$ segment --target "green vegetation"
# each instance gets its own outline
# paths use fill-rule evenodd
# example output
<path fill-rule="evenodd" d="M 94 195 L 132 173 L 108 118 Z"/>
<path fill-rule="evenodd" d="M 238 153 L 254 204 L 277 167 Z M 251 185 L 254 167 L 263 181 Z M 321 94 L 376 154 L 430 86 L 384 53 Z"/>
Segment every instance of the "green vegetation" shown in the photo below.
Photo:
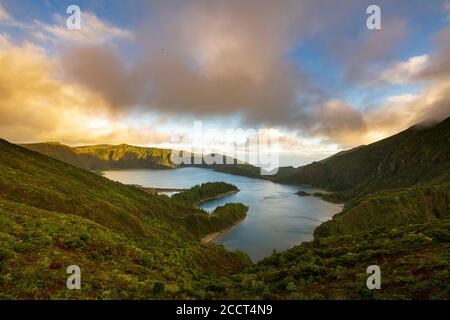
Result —
<path fill-rule="evenodd" d="M 217 232 L 225 230 L 234 225 L 245 218 L 248 210 L 248 207 L 240 203 L 229 203 L 222 206 L 218 207 L 210 214 L 199 214 L 190 216 L 186 219 L 187 224 L 191 227 L 191 230 L 200 237 L 208 234 Z"/>
<path fill-rule="evenodd" d="M 222 291 L 215 291 L 213 297 L 218 298 L 234 297 L 241 299 L 259 298 L 264 299 L 450 299 L 450 218 L 424 224 L 407 226 L 396 228 L 377 228 L 367 232 L 352 235 L 322 238 L 302 244 L 284 252 L 274 254 L 241 273 L 227 277 L 223 281 Z M 382 290 L 367 290 L 366 281 L 369 275 L 365 271 L 369 265 L 377 265 L 381 268 Z"/>
<path fill-rule="evenodd" d="M 87 170 L 125 169 L 146 168 L 158 168 L 165 169 L 176 168 L 171 159 L 171 151 L 167 149 L 138 147 L 124 144 L 115 146 L 107 145 L 100 145 L 80 147 L 70 147 L 56 142 L 50 143 L 24 144 L 22 146 L 34 151 L 44 154 L 53 158 Z"/>
<path fill-rule="evenodd" d="M 418 185 L 410 188 L 382 191 L 371 194 L 362 198 L 349 206 L 340 213 L 334 216 L 332 220 L 321 224 L 315 231 L 315 237 L 322 237 L 330 235 L 347 234 L 359 232 L 380 226 L 400 226 L 410 224 L 415 224 L 450 217 L 450 183 L 439 185 Z"/>
<path fill-rule="evenodd" d="M 339 153 L 327 159 L 299 168 L 293 173 L 275 180 L 279 182 L 297 184 L 305 184 L 330 190 L 339 193 L 347 200 L 381 190 L 409 187 L 418 183 L 433 182 L 434 184 L 448 181 L 450 177 L 450 124 L 450 117 L 437 125 L 426 127 L 415 126 L 398 134 L 375 143 Z"/>
<path fill-rule="evenodd" d="M 188 190 L 184 192 L 178 193 L 173 195 L 171 198 L 187 206 L 193 206 L 199 202 L 202 201 L 220 196 L 230 193 L 237 192 L 239 191 L 237 187 L 233 185 L 222 182 L 210 182 L 195 186 Z"/>
<path fill-rule="evenodd" d="M 113 169 L 172 169 L 182 167 L 198 167 L 209 168 L 218 171 L 232 174 L 258 178 L 260 177 L 260 169 L 256 167 L 233 158 L 216 155 L 213 156 L 223 157 L 225 163 L 233 163 L 231 164 L 216 164 L 208 165 L 204 163 L 203 159 L 195 159 L 198 157 L 188 152 L 186 157 L 191 157 L 191 164 L 186 164 L 176 165 L 172 160 L 172 150 L 168 149 L 139 147 L 125 144 L 117 145 L 100 145 L 76 147 L 72 147 L 55 142 L 50 142 L 46 143 L 22 144 L 21 146 L 59 160 L 87 170 L 95 171 Z M 179 156 L 183 156 L 184 152 L 183 150 Z"/>
<path fill-rule="evenodd" d="M 197 201 L 239 190 L 234 186 L 219 182 L 200 185 L 172 197 L 147 193 L 139 188 L 110 181 L 95 174 L 0 140 L 0 299 L 152 299 L 192 298 L 197 299 L 419 299 L 450 299 L 450 293 L 449 134 L 450 118 L 441 123 L 427 128 L 413 128 L 377 143 L 338 154 L 323 161 L 297 169 L 285 167 L 275 179 L 281 182 L 308 184 L 329 189 L 334 193 L 313 194 L 329 201 L 346 201 L 344 211 L 316 229 L 314 240 L 273 255 L 254 265 L 244 253 L 227 251 L 222 246 L 200 243 L 203 236 L 228 228 L 245 217 L 248 208 L 241 204 L 226 204 L 210 214 L 196 207 Z M 82 290 L 66 290 L 66 266 L 77 264 L 82 268 Z M 382 290 L 369 291 L 366 287 L 366 267 L 375 264 L 381 267 L 382 273 Z M 125 157 L 112 155 L 109 161 L 120 161 Z"/>
<path fill-rule="evenodd" d="M 310 196 L 312 195 L 304 191 L 298 191 L 296 194 L 300 196 Z"/>
<path fill-rule="evenodd" d="M 198 237 L 201 237 L 211 233 L 222 231 L 232 226 L 245 218 L 249 208 L 240 203 L 229 203 L 222 206 L 218 207 L 210 214 L 203 212 L 186 217 L 186 225 L 190 226 L 190 231 Z M 227 194 L 240 191 L 236 186 L 222 182 L 210 182 L 199 185 L 197 185 L 186 191 L 175 194 L 170 198 L 181 205 L 187 207 L 194 207 L 200 202 L 210 199 L 223 196 Z"/>
<path fill-rule="evenodd" d="M 279 178 L 275 181 L 298 184 L 307 184 L 327 189 L 335 192 L 315 195 L 332 202 L 345 202 L 345 209 L 331 220 L 319 226 L 315 232 L 315 236 L 320 237 L 358 232 L 381 226 L 393 227 L 414 223 L 422 223 L 450 216 L 450 117 L 440 123 L 429 126 L 415 126 L 396 135 L 370 145 L 339 153 L 327 159 L 297 169 L 294 174 Z"/>
<path fill-rule="evenodd" d="M 250 264 L 249 257 L 239 252 L 230 252 L 215 244 L 202 244 L 199 240 L 207 234 L 225 229 L 243 217 L 248 209 L 241 204 L 229 204 L 218 209 L 210 215 L 204 211 L 190 206 L 185 206 L 166 196 L 151 195 L 135 187 L 120 184 L 97 175 L 0 140 L 0 289 L 0 298 L 165 298 L 202 297 L 203 292 L 191 292 L 192 284 L 201 279 L 239 271 Z M 65 289 L 66 267 L 72 264 L 80 265 L 82 272 L 83 290 L 72 291 Z M 164 293 L 159 289 L 164 284 Z"/>

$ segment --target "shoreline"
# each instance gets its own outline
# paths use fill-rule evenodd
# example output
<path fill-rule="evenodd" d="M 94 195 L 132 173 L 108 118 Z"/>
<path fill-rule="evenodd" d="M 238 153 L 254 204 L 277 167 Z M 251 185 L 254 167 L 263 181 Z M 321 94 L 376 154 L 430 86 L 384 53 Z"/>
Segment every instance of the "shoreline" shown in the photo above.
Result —
<path fill-rule="evenodd" d="M 145 192 L 153 194 L 157 194 L 163 192 L 181 192 L 189 190 L 187 189 L 173 188 L 169 188 L 145 187 L 141 185 L 131 184 L 131 186 L 137 187 Z"/>
<path fill-rule="evenodd" d="M 220 236 L 221 235 L 229 231 L 233 228 L 240 224 L 245 218 L 246 218 L 247 214 L 243 219 L 238 221 L 224 230 L 219 231 L 208 234 L 202 238 L 200 242 L 204 244 L 208 243 L 214 240 Z M 241 190 L 239 188 L 238 190 L 234 190 L 230 191 L 217 195 L 213 197 L 206 198 L 196 203 L 196 207 L 201 203 L 209 200 L 221 198 L 226 196 L 229 195 L 237 193 Z"/>
<path fill-rule="evenodd" d="M 223 230 L 208 234 L 202 238 L 200 242 L 203 244 L 209 243 L 217 238 L 221 235 L 224 234 L 240 224 L 247 216 L 240 220 L 238 221 L 232 225 L 227 228 Z"/>
<path fill-rule="evenodd" d="M 240 189 L 236 189 L 238 190 L 233 190 L 218 194 L 218 195 L 210 197 L 205 198 L 195 203 L 194 207 L 198 207 L 198 205 L 202 203 L 210 200 L 217 199 L 230 195 L 237 193 L 241 191 Z"/>

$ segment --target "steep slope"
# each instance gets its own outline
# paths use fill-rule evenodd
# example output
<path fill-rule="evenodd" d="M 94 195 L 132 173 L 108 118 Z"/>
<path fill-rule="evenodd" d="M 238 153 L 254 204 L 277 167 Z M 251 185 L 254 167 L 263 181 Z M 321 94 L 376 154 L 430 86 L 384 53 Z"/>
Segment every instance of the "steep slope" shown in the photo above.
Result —
<path fill-rule="evenodd" d="M 114 169 L 143 168 L 174 168 L 176 167 L 170 159 L 171 151 L 166 149 L 138 147 L 124 144 L 115 146 L 109 145 L 100 145 L 80 147 L 71 147 L 57 143 L 38 143 L 34 144 L 23 144 L 23 146 L 29 149 L 46 155 L 64 162 L 69 163 L 78 167 L 89 170 Z"/>
<path fill-rule="evenodd" d="M 137 188 L 116 183 L 94 174 L 0 140 L 0 299 L 96 299 L 203 298 L 350 299 L 360 298 L 395 299 L 448 299 L 450 292 L 450 227 L 448 218 L 419 225 L 412 225 L 396 228 L 380 228 L 348 236 L 330 236 L 297 246 L 285 252 L 276 253 L 252 267 L 247 255 L 237 252 L 230 252 L 217 245 L 203 245 L 198 240 L 199 236 L 217 228 L 222 223 L 221 216 L 232 217 L 246 208 L 239 204 L 230 204 L 218 209 L 217 216 L 208 216 L 191 205 L 200 197 L 235 189 L 231 185 L 209 184 L 203 191 L 201 186 L 194 188 L 178 200 L 146 193 Z M 382 272 L 382 291 L 368 291 L 365 287 L 367 276 L 364 269 L 373 264 L 380 265 Z M 67 278 L 66 267 L 75 264 L 81 267 L 82 290 L 68 290 L 65 286 Z"/>
<path fill-rule="evenodd" d="M 243 217 L 248 209 L 241 204 L 229 204 L 210 214 L 165 196 L 152 195 L 132 186 L 123 185 L 0 139 L 0 288 L 0 297 L 7 298 L 63 298 L 67 297 L 98 298 L 104 297 L 115 298 L 185 297 L 193 281 L 206 277 L 238 271 L 250 263 L 248 257 L 240 253 L 228 252 L 221 246 L 201 244 L 199 240 L 208 233 L 224 229 Z M 82 270 L 86 284 L 81 292 L 68 291 L 64 286 L 66 277 L 65 268 L 71 264 L 79 265 Z M 172 289 L 162 292 L 154 288 L 157 282 Z M 189 296 L 201 295 L 203 293 L 190 293 Z M 208 194 L 215 192 L 209 187 Z"/>
<path fill-rule="evenodd" d="M 296 246 L 286 251 L 274 254 L 241 273 L 217 282 L 214 298 L 234 297 L 244 299 L 254 298 L 275 299 L 445 299 L 450 299 L 450 218 L 442 220 L 396 228 L 377 228 L 373 230 L 349 236 L 337 236 L 322 238 Z M 367 266 L 378 265 L 381 271 L 381 290 L 368 290 L 365 283 L 370 275 L 366 272 Z"/>
<path fill-rule="evenodd" d="M 321 161 L 297 169 L 295 173 L 287 177 L 283 177 L 275 180 L 282 183 L 305 184 L 325 188 L 331 191 L 339 192 L 343 199 L 347 200 L 354 197 L 363 195 L 380 190 L 408 187 L 420 182 L 433 181 L 437 183 L 449 180 L 450 174 L 450 117 L 440 123 L 432 126 L 414 126 L 396 135 L 372 144 L 340 153 Z"/>
<path fill-rule="evenodd" d="M 360 232 L 380 226 L 400 226 L 413 223 L 421 223 L 450 216 L 450 117 L 440 123 L 429 126 L 415 126 L 391 137 L 369 145 L 342 152 L 324 160 L 300 168 L 293 174 L 275 181 L 298 184 L 307 184 L 328 189 L 334 193 L 320 195 L 324 200 L 345 202 L 345 208 L 330 221 L 324 223 L 315 230 L 315 236 L 319 237 Z"/>
<path fill-rule="evenodd" d="M 315 237 L 324 237 L 332 235 L 356 233 L 382 226 L 390 226 L 390 227 L 421 223 L 450 217 L 450 182 L 439 184 L 418 184 L 410 188 L 396 189 L 390 189 L 373 193 L 362 197 L 349 203 L 343 211 L 334 216 L 332 220 L 325 222 L 318 226 L 314 232 Z"/>
<path fill-rule="evenodd" d="M 189 152 L 178 151 L 180 157 L 185 157 L 186 163 L 175 164 L 172 158 L 173 151 L 169 149 L 140 147 L 124 144 L 114 146 L 112 145 L 99 145 L 76 147 L 72 147 L 55 142 L 48 142 L 46 143 L 22 144 L 21 146 L 59 160 L 87 170 L 130 169 L 171 169 L 181 167 L 200 167 L 207 168 L 222 172 L 256 178 L 260 178 L 260 168 L 254 166 L 237 160 L 233 158 L 217 154 L 210 155 L 212 158 L 219 157 L 227 164 L 208 164 L 201 158 Z"/>

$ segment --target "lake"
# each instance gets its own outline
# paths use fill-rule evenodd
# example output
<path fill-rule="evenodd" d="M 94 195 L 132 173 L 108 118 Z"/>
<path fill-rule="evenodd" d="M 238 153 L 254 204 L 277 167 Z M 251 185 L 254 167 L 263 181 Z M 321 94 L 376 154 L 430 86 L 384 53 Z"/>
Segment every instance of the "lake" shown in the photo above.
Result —
<path fill-rule="evenodd" d="M 104 176 L 112 180 L 127 184 L 133 184 L 158 188 L 189 188 L 200 183 L 222 181 L 236 185 L 241 191 L 231 195 L 201 203 L 200 207 L 210 212 L 218 206 L 232 202 L 241 202 L 250 208 L 247 217 L 237 225 L 212 241 L 221 244 L 230 249 L 238 249 L 247 253 L 254 262 L 272 254 L 274 249 L 278 251 L 287 249 L 302 242 L 312 240 L 314 229 L 320 224 L 342 210 L 342 205 L 329 203 L 312 196 L 301 197 L 293 193 L 301 190 L 311 193 L 321 190 L 311 188 L 278 184 L 265 180 L 227 174 L 203 168 L 181 168 L 170 170 L 150 170 L 146 169 L 132 170 L 110 170 L 104 172 Z"/>

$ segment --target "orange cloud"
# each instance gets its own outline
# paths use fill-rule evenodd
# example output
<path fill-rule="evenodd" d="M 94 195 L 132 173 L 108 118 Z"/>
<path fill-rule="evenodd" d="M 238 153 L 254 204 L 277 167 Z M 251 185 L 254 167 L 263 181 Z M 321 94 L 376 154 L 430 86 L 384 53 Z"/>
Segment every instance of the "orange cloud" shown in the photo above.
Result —
<path fill-rule="evenodd" d="M 58 62 L 49 58 L 43 49 L 30 43 L 15 45 L 4 35 L 0 35 L 0 137 L 17 142 L 52 141 L 56 140 L 71 144 L 88 143 L 127 143 L 145 144 L 167 140 L 169 136 L 156 132 L 153 128 L 144 126 L 130 128 L 111 116 L 109 108 L 103 98 L 90 91 L 56 77 L 60 71 Z"/>

